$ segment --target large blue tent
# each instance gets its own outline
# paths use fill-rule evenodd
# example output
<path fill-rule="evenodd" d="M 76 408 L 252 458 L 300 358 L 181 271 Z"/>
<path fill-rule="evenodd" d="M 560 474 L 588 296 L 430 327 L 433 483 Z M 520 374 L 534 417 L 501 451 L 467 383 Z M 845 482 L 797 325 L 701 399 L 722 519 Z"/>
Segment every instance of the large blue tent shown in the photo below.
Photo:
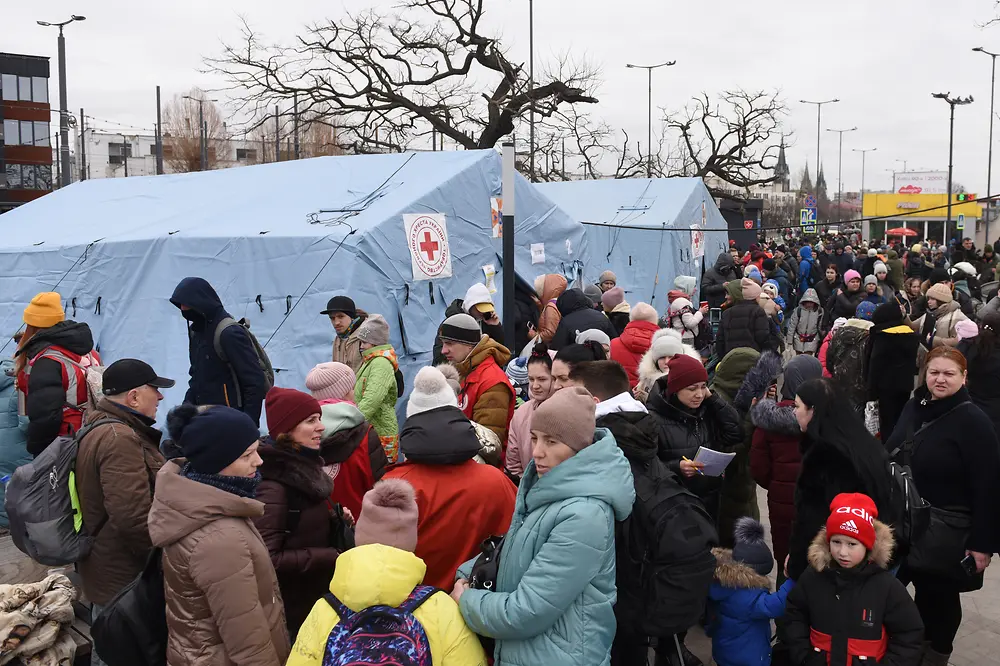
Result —
<path fill-rule="evenodd" d="M 182 401 L 189 363 L 185 322 L 168 299 L 180 278 L 199 275 L 213 284 L 233 317 L 247 317 L 278 371 L 278 385 L 302 388 L 305 373 L 317 363 L 330 360 L 333 329 L 321 312 L 331 295 L 350 294 L 361 309 L 386 316 L 409 388 L 416 370 L 430 362 L 436 332 L 448 304 L 484 277 L 485 265 L 497 269 L 495 302 L 502 303 L 502 242 L 492 226 L 491 199 L 501 195 L 501 157 L 493 150 L 318 158 L 199 173 L 86 181 L 64 188 L 3 215 L 0 241 L 0 331 L 9 336 L 20 327 L 23 308 L 36 292 L 54 290 L 63 295 L 69 318 L 89 323 L 106 361 L 135 356 L 148 361 L 162 374 L 180 380 L 166 395 L 168 405 Z M 584 228 L 518 175 L 517 182 L 516 263 L 519 275 L 530 285 L 536 275 L 558 271 L 573 277 L 588 258 Z M 417 214 L 444 216 L 452 277 L 415 281 L 404 217 Z M 8 341 L 2 355 L 10 356 L 14 344 Z"/>
<path fill-rule="evenodd" d="M 586 225 L 591 261 L 586 264 L 585 279 L 595 283 L 602 271 L 613 270 L 630 303 L 641 301 L 653 304 L 662 312 L 667 306 L 666 296 L 676 275 L 690 275 L 700 279 L 702 272 L 702 254 L 711 268 L 717 256 L 728 249 L 726 223 L 710 193 L 700 178 L 669 178 L 665 179 L 617 179 L 558 182 L 536 184 L 538 189 L 577 220 Z"/>

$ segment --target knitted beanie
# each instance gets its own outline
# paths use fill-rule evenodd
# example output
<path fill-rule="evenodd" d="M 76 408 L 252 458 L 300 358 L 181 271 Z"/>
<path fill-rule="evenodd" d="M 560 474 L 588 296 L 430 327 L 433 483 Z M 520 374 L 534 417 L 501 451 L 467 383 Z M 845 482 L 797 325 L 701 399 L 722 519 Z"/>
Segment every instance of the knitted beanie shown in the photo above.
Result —
<path fill-rule="evenodd" d="M 610 282 L 617 283 L 617 278 L 614 272 L 608 270 L 601 273 L 597 284 L 601 284 L 605 282 Z"/>
<path fill-rule="evenodd" d="M 576 344 L 585 344 L 588 342 L 593 341 L 603 345 L 611 345 L 611 340 L 608 334 L 598 329 L 588 329 L 578 333 L 575 340 Z M 525 368 L 525 377 L 527 376 L 527 372 Z"/>
<path fill-rule="evenodd" d="M 928 280 L 931 286 L 942 282 L 951 281 L 951 277 L 946 269 L 942 268 L 934 268 L 929 275 Z"/>
<path fill-rule="evenodd" d="M 867 255 L 867 256 L 871 258 L 876 257 L 878 253 L 876 249 L 872 248 L 868 250 Z"/>
<path fill-rule="evenodd" d="M 360 341 L 377 346 L 389 344 L 389 325 L 382 315 L 378 314 L 370 314 L 358 328 L 355 335 Z"/>
<path fill-rule="evenodd" d="M 672 395 L 692 385 L 708 381 L 708 375 L 703 363 L 685 354 L 680 354 L 671 358 L 668 364 L 667 391 Z"/>
<path fill-rule="evenodd" d="M 654 307 L 644 302 L 639 302 L 632 307 L 630 315 L 630 322 L 643 321 L 656 324 L 658 320 L 658 315 Z"/>
<path fill-rule="evenodd" d="M 748 264 L 746 272 L 744 276 L 749 278 L 755 282 L 759 285 L 763 285 L 763 277 L 756 265 L 752 264 Z"/>
<path fill-rule="evenodd" d="M 875 310 L 872 316 L 872 321 L 875 325 L 887 328 L 893 326 L 903 324 L 903 314 L 899 306 L 893 301 L 878 306 Z"/>
<path fill-rule="evenodd" d="M 655 363 L 663 358 L 670 357 L 684 353 L 681 335 L 672 329 L 663 329 L 664 333 L 659 333 L 652 343 L 651 348 L 652 359 Z"/>
<path fill-rule="evenodd" d="M 865 277 L 863 281 L 863 285 L 866 286 L 870 284 L 877 285 L 878 281 L 876 276 L 874 275 L 869 275 Z"/>
<path fill-rule="evenodd" d="M 768 258 L 763 260 L 762 265 L 763 270 L 770 272 L 776 270 L 776 261 L 772 258 Z"/>
<path fill-rule="evenodd" d="M 950 288 L 946 285 L 942 283 L 938 283 L 931 286 L 926 293 L 927 298 L 933 298 L 942 304 L 950 303 L 954 299 Z"/>
<path fill-rule="evenodd" d="M 693 310 L 693 306 L 690 300 L 680 297 L 675 299 L 670 304 L 669 311 L 672 315 L 680 312 L 686 308 Z"/>
<path fill-rule="evenodd" d="M 269 434 L 272 439 L 277 439 L 280 435 L 289 433 L 298 425 L 314 414 L 321 415 L 322 411 L 318 401 L 312 396 L 297 390 L 275 387 L 268 391 L 265 400 L 265 410 Z"/>
<path fill-rule="evenodd" d="M 23 320 L 25 324 L 41 329 L 49 328 L 65 320 L 65 313 L 62 306 L 61 297 L 57 292 L 42 292 L 33 297 L 23 313 Z"/>
<path fill-rule="evenodd" d="M 364 416 L 356 406 L 348 402 L 321 405 L 321 421 L 325 428 L 323 436 L 325 438 L 342 431 L 349 430 L 358 426 L 365 422 Z"/>
<path fill-rule="evenodd" d="M 457 369 L 450 363 L 444 363 L 434 366 L 445 378 L 449 386 L 457 397 L 461 392 L 461 384 L 460 375 Z"/>
<path fill-rule="evenodd" d="M 835 331 L 840 328 L 846 324 L 848 320 L 844 317 L 839 317 L 833 322 L 832 330 Z"/>
<path fill-rule="evenodd" d="M 353 400 L 356 377 L 354 370 L 348 365 L 337 362 L 326 362 L 317 365 L 308 373 L 305 379 L 305 385 L 316 400 Z"/>
<path fill-rule="evenodd" d="M 837 535 L 847 536 L 860 542 L 869 550 L 873 548 L 876 538 L 874 521 L 878 516 L 878 510 L 873 500 L 866 495 L 859 493 L 842 493 L 835 496 L 830 506 L 831 513 L 826 523 L 827 540 Z"/>
<path fill-rule="evenodd" d="M 886 264 L 880 261 L 876 261 L 874 265 L 874 272 L 876 275 L 881 273 L 884 274 L 888 274 L 888 270 Z"/>
<path fill-rule="evenodd" d="M 978 336 L 979 332 L 979 327 L 974 321 L 968 320 L 963 320 L 955 323 L 955 328 L 956 336 L 961 340 L 974 338 Z"/>
<path fill-rule="evenodd" d="M 602 304 L 606 310 L 611 311 L 625 300 L 624 291 L 622 288 L 615 286 L 602 294 Z"/>
<path fill-rule="evenodd" d="M 874 313 L 876 309 L 876 305 L 870 301 L 861 301 L 857 307 L 855 313 L 855 318 L 867 321 L 871 321 Z"/>
<path fill-rule="evenodd" d="M 412 392 L 407 402 L 406 411 L 407 417 L 440 407 L 449 406 L 458 407 L 457 398 L 455 393 L 448 383 L 446 378 L 437 368 L 428 366 L 421 369 L 417 374 L 415 378 Z"/>
<path fill-rule="evenodd" d="M 852 280 L 855 279 L 861 280 L 861 276 L 859 272 L 855 270 L 851 269 L 844 273 L 844 283 L 846 284 Z"/>
<path fill-rule="evenodd" d="M 449 341 L 474 346 L 478 345 L 482 337 L 482 333 L 480 325 L 472 316 L 464 313 L 460 313 L 449 317 L 443 322 L 440 331 L 440 337 L 442 341 Z"/>
<path fill-rule="evenodd" d="M 596 307 L 602 304 L 603 293 L 598 285 L 587 285 L 583 288 L 583 292 L 590 301 L 593 307 Z"/>
<path fill-rule="evenodd" d="M 767 576 L 774 567 L 774 558 L 766 542 L 764 529 L 761 523 L 751 517 L 742 517 L 736 521 L 734 528 L 734 545 L 732 550 L 733 560 L 748 566 L 760 575 Z"/>
<path fill-rule="evenodd" d="M 583 387 L 567 387 L 557 391 L 537 408 L 533 414 L 531 422 L 531 430 L 542 432 L 552 438 L 565 444 L 577 453 L 594 442 L 596 404 L 593 396 Z"/>
<path fill-rule="evenodd" d="M 774 299 L 778 297 L 778 287 L 769 281 L 762 286 L 762 292 L 767 295 L 771 298 Z"/>
<path fill-rule="evenodd" d="M 417 544 L 418 509 L 414 489 L 407 481 L 400 479 L 383 479 L 378 482 L 364 495 L 361 512 L 355 526 L 355 545 L 360 546 L 371 544 L 379 544 L 393 547 L 404 551 L 413 552 Z"/>
<path fill-rule="evenodd" d="M 744 300 L 756 300 L 762 292 L 762 288 L 759 283 L 748 277 L 744 277 L 740 282 L 741 292 Z"/>
<path fill-rule="evenodd" d="M 527 357 L 513 357 L 505 368 L 505 372 L 511 384 L 515 389 L 515 392 L 522 390 L 527 386 L 528 380 Z"/>
<path fill-rule="evenodd" d="M 251 445 L 260 438 L 260 430 L 249 415 L 230 407 L 214 406 L 206 409 L 185 403 L 172 409 L 167 415 L 167 428 L 171 438 L 180 448 L 193 469 L 197 472 L 205 474 L 217 474 L 242 456 Z"/>

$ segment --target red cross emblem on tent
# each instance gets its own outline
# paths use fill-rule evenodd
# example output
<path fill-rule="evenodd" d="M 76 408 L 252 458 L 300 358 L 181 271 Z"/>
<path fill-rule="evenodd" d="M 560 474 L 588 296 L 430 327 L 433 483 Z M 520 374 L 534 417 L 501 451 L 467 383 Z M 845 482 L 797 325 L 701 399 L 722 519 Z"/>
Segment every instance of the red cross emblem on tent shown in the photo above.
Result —
<path fill-rule="evenodd" d="M 404 222 L 411 259 L 414 280 L 451 277 L 451 259 L 446 226 L 444 216 L 439 214 L 424 214 L 422 215 L 404 215 Z"/>
<path fill-rule="evenodd" d="M 749 230 L 753 228 L 754 226 L 754 221 L 752 220 L 746 220 L 745 219 L 744 224 L 745 229 Z"/>

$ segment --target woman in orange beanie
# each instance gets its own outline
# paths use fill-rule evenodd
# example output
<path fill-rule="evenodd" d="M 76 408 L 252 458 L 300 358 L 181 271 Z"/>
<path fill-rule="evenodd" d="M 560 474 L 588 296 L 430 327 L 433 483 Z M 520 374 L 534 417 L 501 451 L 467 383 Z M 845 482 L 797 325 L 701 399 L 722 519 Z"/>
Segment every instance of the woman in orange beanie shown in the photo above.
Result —
<path fill-rule="evenodd" d="M 36 457 L 58 436 L 72 434 L 81 428 L 84 410 L 90 401 L 95 403 L 101 390 L 88 387 L 87 368 L 101 365 L 100 356 L 95 350 L 92 334 L 88 324 L 66 320 L 60 293 L 44 292 L 35 296 L 24 310 L 23 317 L 25 328 L 19 339 L 15 359 L 16 385 L 21 396 L 22 412 L 29 420 L 27 432 L 27 451 Z"/>

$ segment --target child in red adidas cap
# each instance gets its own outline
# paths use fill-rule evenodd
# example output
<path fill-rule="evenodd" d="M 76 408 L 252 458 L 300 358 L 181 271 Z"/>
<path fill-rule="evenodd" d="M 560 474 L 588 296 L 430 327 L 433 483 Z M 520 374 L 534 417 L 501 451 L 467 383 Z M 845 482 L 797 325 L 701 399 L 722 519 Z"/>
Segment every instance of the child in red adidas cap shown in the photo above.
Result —
<path fill-rule="evenodd" d="M 866 663 L 899 666 L 918 664 L 921 660 L 923 625 L 915 604 L 900 581 L 887 568 L 895 544 L 891 528 L 877 520 L 878 512 L 873 500 L 864 494 L 844 493 L 836 496 L 831 503 L 831 515 L 808 549 L 809 568 L 804 572 L 788 596 L 785 616 L 787 623 L 787 639 L 792 663 L 807 666 L 849 666 Z"/>

